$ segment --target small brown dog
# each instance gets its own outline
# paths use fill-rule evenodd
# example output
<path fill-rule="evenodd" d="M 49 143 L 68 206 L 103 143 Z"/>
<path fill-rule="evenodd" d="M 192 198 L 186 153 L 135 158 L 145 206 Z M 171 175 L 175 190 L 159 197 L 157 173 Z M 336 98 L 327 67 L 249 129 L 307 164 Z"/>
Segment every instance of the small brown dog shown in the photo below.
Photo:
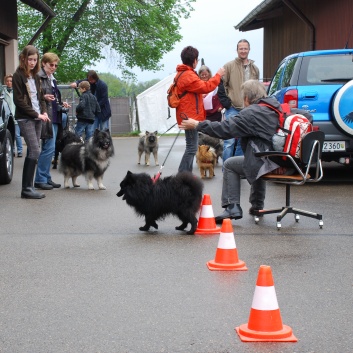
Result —
<path fill-rule="evenodd" d="M 207 177 L 207 170 L 208 172 L 208 176 L 209 178 L 213 178 L 215 176 L 214 172 L 214 168 L 216 164 L 217 158 L 217 156 L 214 149 L 211 147 L 207 145 L 198 145 L 198 150 L 196 154 L 196 161 L 200 171 L 201 180 Z"/>

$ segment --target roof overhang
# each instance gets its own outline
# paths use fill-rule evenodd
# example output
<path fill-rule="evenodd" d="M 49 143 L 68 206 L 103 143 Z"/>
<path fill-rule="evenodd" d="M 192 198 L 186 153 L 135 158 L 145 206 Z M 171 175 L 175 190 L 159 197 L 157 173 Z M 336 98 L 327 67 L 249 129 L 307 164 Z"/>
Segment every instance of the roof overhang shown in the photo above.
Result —
<path fill-rule="evenodd" d="M 54 12 L 44 1 L 40 0 L 19 0 L 23 3 L 35 9 L 43 14 L 46 18 L 41 26 L 37 31 L 29 42 L 28 44 L 33 44 L 33 43 L 45 29 L 49 23 L 56 15 Z"/>
<path fill-rule="evenodd" d="M 264 0 L 253 10 L 238 24 L 234 28 L 240 31 L 245 32 L 251 30 L 259 29 L 264 27 L 264 21 L 268 19 L 277 17 L 282 15 L 282 11 L 281 0 Z"/>
<path fill-rule="evenodd" d="M 42 15 L 48 16 L 55 17 L 56 15 L 51 9 L 44 1 L 40 0 L 21 0 L 22 3 L 26 4 L 31 7 L 42 13 L 44 14 Z"/>

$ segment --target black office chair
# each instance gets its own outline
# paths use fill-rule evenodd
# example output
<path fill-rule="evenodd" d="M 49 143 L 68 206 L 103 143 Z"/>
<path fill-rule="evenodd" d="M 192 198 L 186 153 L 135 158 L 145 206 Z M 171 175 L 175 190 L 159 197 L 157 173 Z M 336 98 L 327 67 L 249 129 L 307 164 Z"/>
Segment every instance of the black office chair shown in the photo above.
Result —
<path fill-rule="evenodd" d="M 262 176 L 263 179 L 274 182 L 286 184 L 286 206 L 277 209 L 261 210 L 255 212 L 255 223 L 259 223 L 259 217 L 267 214 L 278 213 L 277 218 L 277 229 L 281 230 L 281 221 L 286 214 L 291 213 L 295 214 L 295 221 L 298 222 L 300 218 L 299 215 L 305 216 L 317 219 L 319 220 L 319 227 L 322 228 L 323 224 L 322 215 L 320 214 L 302 210 L 292 207 L 290 201 L 290 189 L 291 185 L 302 185 L 308 182 L 317 182 L 321 180 L 323 176 L 321 157 L 325 134 L 321 131 L 313 131 L 306 134 L 302 140 L 301 151 L 301 156 L 299 160 L 294 158 L 287 153 L 274 151 L 258 152 L 254 154 L 259 157 L 270 157 L 272 160 L 275 156 L 277 161 L 278 157 L 286 157 L 286 165 L 289 165 L 296 170 L 295 174 L 291 175 L 266 174 Z M 313 169 L 314 173 L 313 178 L 309 173 L 309 169 Z"/>

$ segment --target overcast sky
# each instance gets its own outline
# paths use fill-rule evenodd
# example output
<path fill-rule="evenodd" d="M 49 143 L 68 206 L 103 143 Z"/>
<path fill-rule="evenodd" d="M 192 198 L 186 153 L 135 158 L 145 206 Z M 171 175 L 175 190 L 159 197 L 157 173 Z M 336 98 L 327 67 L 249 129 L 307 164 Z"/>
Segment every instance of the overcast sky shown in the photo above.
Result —
<path fill-rule="evenodd" d="M 160 63 L 164 65 L 164 70 L 156 72 L 146 71 L 142 72 L 138 69 L 132 70 L 137 76 L 138 82 L 143 82 L 155 79 L 162 79 L 175 72 L 177 64 L 181 63 L 180 54 L 183 48 L 189 45 L 196 47 L 199 51 L 199 59 L 204 58 L 206 65 L 210 67 L 213 74 L 227 62 L 236 57 L 236 43 L 243 38 L 247 39 L 251 43 L 251 48 L 249 58 L 253 59 L 260 70 L 260 78 L 262 78 L 263 68 L 263 29 L 245 32 L 241 32 L 233 28 L 241 21 L 254 9 L 263 1 L 261 0 L 248 0 L 244 1 L 226 0 L 197 0 L 193 6 L 195 10 L 191 13 L 191 17 L 187 20 L 181 19 L 181 34 L 184 38 L 175 45 L 175 49 L 164 56 Z M 99 72 L 109 72 L 120 77 L 120 72 L 115 69 L 115 64 L 113 58 L 99 62 L 94 68 Z M 201 60 L 197 68 L 201 65 Z"/>

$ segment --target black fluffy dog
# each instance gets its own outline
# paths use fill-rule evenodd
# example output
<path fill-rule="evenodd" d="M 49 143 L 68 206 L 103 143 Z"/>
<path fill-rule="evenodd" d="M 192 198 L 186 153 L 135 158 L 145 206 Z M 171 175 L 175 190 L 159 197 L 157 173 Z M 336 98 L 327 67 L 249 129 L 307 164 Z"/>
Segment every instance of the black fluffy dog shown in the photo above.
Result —
<path fill-rule="evenodd" d="M 55 147 L 55 153 L 53 163 L 53 169 L 57 169 L 59 153 L 61 153 L 66 145 L 72 143 L 79 143 L 84 141 L 77 135 L 75 133 L 68 130 L 64 130 L 60 137 L 57 137 Z"/>
<path fill-rule="evenodd" d="M 177 175 L 164 178 L 160 178 L 154 182 L 149 175 L 145 173 L 134 174 L 129 170 L 120 185 L 120 190 L 117 194 L 118 198 L 122 196 L 129 206 L 133 207 L 138 215 L 145 217 L 145 225 L 138 229 L 142 231 L 148 231 L 151 226 L 158 230 L 157 220 L 166 218 L 164 217 L 171 214 L 176 216 L 182 221 L 181 225 L 175 228 L 177 230 L 184 230 L 190 222 L 191 228 L 186 234 L 194 234 L 197 227 L 197 219 L 195 215 L 199 210 L 201 206 L 203 188 L 203 184 L 200 179 L 187 172 L 178 173 Z"/>

